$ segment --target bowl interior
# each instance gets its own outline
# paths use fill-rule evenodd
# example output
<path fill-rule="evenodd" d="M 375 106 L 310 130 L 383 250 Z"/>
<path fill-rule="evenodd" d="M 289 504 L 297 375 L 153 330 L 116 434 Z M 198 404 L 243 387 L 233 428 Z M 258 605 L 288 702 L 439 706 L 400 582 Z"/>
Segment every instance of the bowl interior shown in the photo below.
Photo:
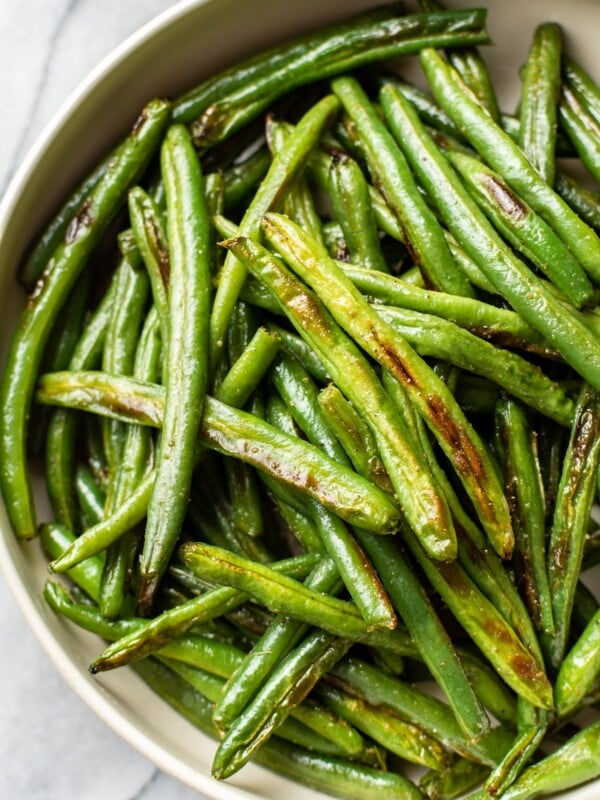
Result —
<path fill-rule="evenodd" d="M 171 96 L 195 84 L 198 80 L 258 49 L 375 4 L 366 0 L 304 0 L 299 4 L 282 3 L 278 0 L 185 0 L 150 24 L 104 61 L 70 99 L 42 135 L 16 175 L 0 207 L 0 283 L 5 311 L 0 332 L 0 346 L 3 354 L 23 300 L 14 280 L 16 266 L 31 240 L 79 176 L 131 125 L 144 102 L 156 95 Z M 209 778 L 214 744 L 159 700 L 134 674 L 123 670 L 95 679 L 88 674 L 87 665 L 99 653 L 100 641 L 52 615 L 40 595 L 47 576 L 46 562 L 37 543 L 16 543 L 3 510 L 0 506 L 0 561 L 7 581 L 41 643 L 69 683 L 106 723 L 162 768 L 214 799 L 253 798 L 304 800 L 321 796 L 252 765 L 223 785 Z M 594 35 L 600 28 L 600 5 L 592 0 L 528 0 L 488 0 L 489 28 L 496 45 L 484 51 L 507 110 L 514 107 L 519 93 L 518 69 L 525 59 L 535 24 L 550 18 L 564 23 L 567 48 L 591 71 L 600 76 L 600 59 Z M 598 788 L 585 787 L 567 795 L 579 799 L 598 797 Z M 417 74 L 415 59 L 406 62 L 406 74 Z M 474 5 L 463 0 L 452 0 L 451 6 Z M 43 494 L 39 497 L 43 516 Z"/>

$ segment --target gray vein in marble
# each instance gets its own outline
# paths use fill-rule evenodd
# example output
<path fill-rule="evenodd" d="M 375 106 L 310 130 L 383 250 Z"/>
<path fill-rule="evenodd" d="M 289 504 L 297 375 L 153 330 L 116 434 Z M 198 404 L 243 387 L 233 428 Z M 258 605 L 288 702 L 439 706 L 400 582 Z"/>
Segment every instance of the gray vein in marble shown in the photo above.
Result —
<path fill-rule="evenodd" d="M 128 800 L 142 800 L 144 796 L 147 792 L 157 780 L 160 774 L 160 770 L 156 767 L 147 780 L 139 789 L 135 794 L 131 796 Z"/>

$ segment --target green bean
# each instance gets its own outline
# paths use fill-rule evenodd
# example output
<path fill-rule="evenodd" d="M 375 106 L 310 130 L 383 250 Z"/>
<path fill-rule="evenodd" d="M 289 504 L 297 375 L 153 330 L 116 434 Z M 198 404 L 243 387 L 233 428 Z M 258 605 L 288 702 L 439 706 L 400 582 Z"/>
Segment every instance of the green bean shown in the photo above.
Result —
<path fill-rule="evenodd" d="M 141 258 L 135 241 L 133 247 L 122 259 L 118 269 L 117 292 L 107 328 L 102 359 L 102 368 L 109 373 L 132 375 L 136 352 L 149 292 L 149 280 L 141 262 Z M 103 614 L 108 617 L 117 617 L 126 592 L 126 585 L 137 540 L 130 534 L 108 548 L 104 565 L 99 604 Z M 102 431 L 109 473 L 105 514 L 108 516 L 119 505 L 122 497 L 128 495 L 129 486 L 122 495 L 117 494 L 117 486 L 123 466 L 127 428 L 121 421 L 103 420 Z M 148 453 L 139 453 L 129 450 L 124 461 L 137 457 L 147 463 Z M 137 376 L 151 379 L 155 377 L 154 372 L 150 375 Z M 142 436 L 150 436 L 148 430 Z"/>
<path fill-rule="evenodd" d="M 478 160 L 458 153 L 448 153 L 447 157 L 462 177 L 475 200 L 504 237 L 548 278 L 572 304 L 579 308 L 594 301 L 596 293 L 589 280 L 568 248 L 540 216 L 511 190 L 499 175 L 488 168 Z"/>
<path fill-rule="evenodd" d="M 439 483 L 443 490 L 455 519 L 458 541 L 458 561 L 471 580 L 491 602 L 519 636 L 522 641 L 541 663 L 542 657 L 535 631 L 525 607 L 515 587 L 495 552 L 487 547 L 484 535 L 474 524 L 463 508 L 461 501 L 448 478 L 435 460 L 430 441 L 422 420 L 412 415 L 414 418 L 410 423 L 414 431 L 414 435 L 424 452 Z M 406 401 L 406 396 L 398 382 L 390 376 L 386 376 L 384 383 L 386 389 L 400 409 Z"/>
<path fill-rule="evenodd" d="M 75 474 L 75 491 L 82 520 L 82 529 L 85 530 L 101 521 L 103 519 L 106 496 L 96 481 L 89 469 L 83 465 L 79 465 L 76 469 Z"/>
<path fill-rule="evenodd" d="M 561 86 L 561 65 L 562 33 L 559 24 L 550 22 L 539 25 L 536 29 L 532 43 L 522 74 L 522 85 L 520 109 L 519 145 L 533 166 L 550 187 L 554 185 L 557 115 L 557 107 Z"/>
<path fill-rule="evenodd" d="M 92 600 L 98 602 L 103 565 L 103 559 L 99 556 L 93 556 L 68 571 L 69 576 L 75 584 L 84 590 Z M 75 538 L 73 534 L 66 526 L 55 523 L 40 525 L 40 540 L 45 553 L 52 559 L 56 559 L 71 545 Z"/>
<path fill-rule="evenodd" d="M 146 474 L 153 467 L 153 450 L 152 431 L 145 426 L 130 425 L 125 429 L 118 473 L 114 481 L 112 496 L 109 490 L 107 512 L 108 516 L 122 505 L 141 482 Z M 107 558 L 101 587 L 100 606 L 102 612 L 106 617 L 116 616 L 123 602 L 133 562 L 140 539 L 140 530 L 133 529 L 107 549 Z M 161 368 L 162 340 L 160 332 L 160 317 L 154 305 L 147 316 L 141 332 L 132 375 L 141 380 L 155 381 L 159 379 Z"/>
<path fill-rule="evenodd" d="M 171 126 L 161 150 L 161 168 L 167 196 L 167 219 L 170 248 L 169 303 L 169 327 L 164 356 L 166 383 L 163 430 L 157 455 L 156 478 L 149 502 L 138 590 L 138 604 L 143 613 L 149 613 L 158 584 L 177 541 L 183 520 L 193 467 L 195 444 L 200 423 L 208 376 L 208 317 L 211 291 L 208 257 L 208 216 L 200 167 L 187 130 L 180 126 Z"/>
<path fill-rule="evenodd" d="M 109 168 L 114 155 L 112 150 L 91 170 L 72 192 L 47 226 L 19 271 L 19 280 L 28 293 L 34 291 L 36 284 L 42 277 L 44 272 L 48 267 L 54 253 L 64 238 L 67 230 L 90 193 L 94 190 Z"/>
<path fill-rule="evenodd" d="M 224 181 L 224 190 L 223 205 L 225 210 L 235 207 L 251 190 L 255 188 L 265 175 L 271 162 L 271 157 L 267 147 L 263 144 L 243 160 L 236 161 L 223 173 Z"/>
<path fill-rule="evenodd" d="M 364 552 L 346 526 L 333 514 L 315 502 L 311 506 L 314 521 L 327 551 L 337 567 L 347 589 L 366 621 L 376 627 L 395 627 L 396 619 L 388 597 L 375 574 Z M 318 404 L 318 392 L 307 373 L 292 359 L 283 357 L 272 371 L 273 383 L 287 405 L 292 416 L 310 441 L 341 464 L 348 465 L 346 454 L 327 424 Z"/>
<path fill-rule="evenodd" d="M 596 474 L 600 457 L 600 438 L 597 433 L 600 420 L 600 398 L 598 393 L 588 387 L 584 387 L 581 392 L 567 452 L 564 462 L 548 546 L 547 563 L 555 627 L 555 635 L 547 640 L 547 655 L 554 668 L 558 669 L 566 651 L 574 595 L 582 562 L 586 529 L 595 495 Z"/>
<path fill-rule="evenodd" d="M 488 378 L 538 412 L 566 426 L 570 426 L 574 413 L 574 403 L 558 383 L 548 378 L 539 367 L 516 354 L 493 345 L 448 321 L 426 314 L 394 308 L 374 306 L 381 318 L 391 326 L 422 357 L 430 356 L 444 360 L 461 368 Z"/>
<path fill-rule="evenodd" d="M 59 325 L 55 326 L 50 335 L 42 360 L 40 371 L 42 372 L 66 369 L 81 335 L 84 324 L 90 292 L 91 274 L 85 271 L 78 280 L 65 304 L 64 311 L 64 317 Z M 37 408 L 31 416 L 30 425 L 27 436 L 27 452 L 33 456 L 39 456 L 43 451 L 51 416 L 50 410 Z"/>
<path fill-rule="evenodd" d="M 230 405 L 241 407 L 245 405 L 261 376 L 265 374 L 271 365 L 277 353 L 279 346 L 279 338 L 276 333 L 261 326 L 256 332 L 239 357 L 232 366 L 215 393 L 215 398 Z"/>
<path fill-rule="evenodd" d="M 596 722 L 575 735 L 565 744 L 553 753 L 527 769 L 516 782 L 502 794 L 503 800 L 529 800 L 540 796 L 563 791 L 596 778 L 600 772 L 600 763 L 598 763 L 600 723 Z M 469 800 L 486 800 L 489 796 L 486 790 L 469 795 Z"/>
<path fill-rule="evenodd" d="M 535 435 L 523 409 L 514 400 L 500 400 L 496 408 L 497 421 L 505 453 L 505 477 L 506 493 L 510 503 L 516 539 L 516 566 L 522 593 L 538 629 L 550 634 L 554 632 L 552 605 L 546 564 L 545 521 L 544 496 L 539 464 L 537 460 Z"/>
<path fill-rule="evenodd" d="M 522 349 L 550 357 L 554 356 L 555 352 L 538 332 L 533 329 L 514 312 L 471 298 L 454 296 L 410 285 L 402 278 L 380 275 L 353 265 L 343 267 L 346 274 L 365 295 L 374 297 L 386 304 L 441 317 L 470 331 L 481 338 L 503 345 Z"/>
<path fill-rule="evenodd" d="M 334 155 L 329 178 L 330 195 L 334 216 L 340 223 L 349 254 L 349 260 L 366 268 L 388 273 L 389 269 L 382 252 L 370 198 L 369 186 L 363 173 L 356 161 L 342 153 Z"/>
<path fill-rule="evenodd" d="M 560 666 L 555 686 L 555 697 L 557 713 L 562 717 L 567 716 L 576 711 L 593 688 L 600 674 L 600 645 L 599 641 L 600 621 L 600 612 L 596 611 L 573 646 L 564 658 Z"/>
<path fill-rule="evenodd" d="M 512 746 L 502 761 L 491 774 L 485 783 L 485 787 L 491 796 L 501 796 L 515 781 L 536 752 L 547 732 L 549 717 L 548 713 L 539 710 L 520 700 L 519 707 L 526 710 L 520 715 L 524 717 L 523 724 L 519 726 L 519 733 Z"/>
<path fill-rule="evenodd" d="M 88 257 L 117 211 L 130 184 L 136 180 L 155 150 L 170 115 L 170 107 L 162 101 L 153 101 L 144 110 L 131 135 L 116 152 L 109 168 L 88 196 L 68 227 L 64 240 L 54 252 L 45 281 L 41 284 L 23 312 L 10 346 L 0 390 L 0 438 L 2 455 L 0 473 L 0 484 L 12 526 L 20 538 L 32 538 L 36 532 L 36 522 L 29 479 L 26 470 L 25 445 L 25 425 L 29 414 L 36 376 L 46 336 L 51 328 L 67 295 L 82 269 Z"/>
<path fill-rule="evenodd" d="M 285 329 L 270 322 L 268 329 L 275 333 L 280 341 L 282 349 L 290 355 L 295 356 L 312 378 L 318 382 L 327 383 L 330 379 L 328 374 L 314 351 L 304 340 Z"/>
<path fill-rule="evenodd" d="M 347 521 L 382 533 L 395 531 L 399 512 L 387 495 L 349 469 L 337 464 L 309 444 L 282 434 L 252 415 L 238 411 L 209 397 L 205 404 L 200 437 L 203 444 L 227 455 L 234 455 L 319 500 Z M 71 405 L 129 421 L 159 426 L 162 418 L 164 391 L 161 387 L 114 376 L 104 376 L 100 373 L 58 373 L 43 377 L 37 393 L 38 401 L 56 404 Z M 112 518 L 80 538 L 68 558 L 86 557 L 103 549 L 123 532 L 143 519 L 154 477 L 151 471 L 144 479 L 136 491 Z M 67 562 L 64 558 L 58 568 L 62 569 Z M 290 463 L 296 466 L 291 472 Z"/>
<path fill-rule="evenodd" d="M 572 90 L 568 84 L 563 84 L 561 97 L 558 107 L 558 117 L 561 125 L 568 137 L 582 162 L 596 181 L 600 180 L 600 121 L 593 118 L 586 106 Z"/>
<path fill-rule="evenodd" d="M 484 707 L 508 729 L 513 730 L 517 728 L 517 699 L 515 694 L 499 676 L 495 670 L 480 658 L 473 655 L 470 651 L 460 648 L 459 653 L 466 674 L 477 696 Z M 494 728 L 486 735 L 491 737 L 499 731 Z M 505 753 L 510 744 L 503 745 Z M 500 729 L 500 732 L 505 734 L 506 730 Z M 506 738 L 502 738 L 503 744 Z"/>
<path fill-rule="evenodd" d="M 374 707 L 388 707 L 401 718 L 421 728 L 445 746 L 464 756 L 489 766 L 495 766 L 503 757 L 510 743 L 510 734 L 505 730 L 500 735 L 495 731 L 475 739 L 465 736 L 457 722 L 452 710 L 444 703 L 438 699 L 421 691 L 417 687 L 385 674 L 362 660 L 349 656 L 338 663 L 331 671 L 327 679 L 340 686 L 348 693 L 357 695 Z"/>
<path fill-rule="evenodd" d="M 163 341 L 167 341 L 168 331 L 168 305 L 167 292 L 170 268 L 167 238 L 163 216 L 154 200 L 139 187 L 135 187 L 129 192 L 128 203 L 130 220 L 137 244 L 149 276 L 153 299 L 161 321 L 161 330 Z"/>
<path fill-rule="evenodd" d="M 263 328 L 257 330 L 254 311 L 246 303 L 238 302 L 234 308 L 228 331 L 227 346 L 227 355 L 231 368 L 222 380 L 216 376 L 214 382 L 217 398 L 223 400 L 227 398 L 230 385 L 248 396 L 259 381 L 256 372 L 260 376 L 267 370 L 276 354 L 278 347 L 278 340 Z M 240 538 L 261 536 L 263 531 L 263 512 L 257 477 L 250 467 L 235 459 L 225 458 L 222 461 L 229 493 L 231 514 L 231 530 L 240 534 Z M 243 391 L 246 380 L 250 391 Z M 221 369 L 225 368 L 226 358 L 220 364 Z"/>
<path fill-rule="evenodd" d="M 447 56 L 449 61 L 456 70 L 465 84 L 471 91 L 479 103 L 490 115 L 496 122 L 500 122 L 500 112 L 496 96 L 487 67 L 477 48 L 468 47 L 457 50 L 451 48 L 447 50 Z M 425 11 L 438 11 L 444 8 L 443 4 L 435 0 L 419 0 L 420 7 Z"/>
<path fill-rule="evenodd" d="M 573 91 L 578 95 L 588 111 L 595 121 L 600 124 L 600 93 L 597 85 L 587 72 L 573 59 L 565 54 L 562 61 L 563 77 Z"/>
<path fill-rule="evenodd" d="M 296 581 L 274 573 L 265 565 L 256 564 L 219 548 L 194 543 L 184 545 L 180 553 L 184 561 L 192 569 L 204 570 L 204 575 L 217 582 L 223 582 L 250 593 L 270 608 L 280 613 L 284 613 L 321 628 L 331 633 L 355 638 L 368 632 L 374 627 L 364 622 L 354 604 L 322 595 Z"/>
<path fill-rule="evenodd" d="M 597 232 L 600 230 L 600 198 L 596 192 L 593 192 L 581 185 L 570 176 L 563 172 L 559 171 L 556 176 L 554 189 L 570 207 L 593 229 Z"/>
<path fill-rule="evenodd" d="M 291 709 L 298 705 L 318 680 L 349 648 L 351 644 L 321 631 L 315 631 L 306 638 L 304 642 L 285 658 L 251 703 L 225 734 L 219 745 L 212 764 L 212 774 L 219 779 L 231 776 L 243 766 L 256 750 L 281 724 L 287 717 Z"/>
<path fill-rule="evenodd" d="M 330 124 L 338 109 L 338 102 L 334 97 L 329 96 L 324 98 L 305 114 L 281 151 L 277 154 L 253 199 L 244 213 L 239 230 L 240 234 L 255 237 L 260 233 L 260 221 L 264 213 L 274 206 L 281 202 L 290 186 L 303 167 L 326 127 Z M 214 369 L 217 363 L 224 344 L 224 338 L 230 315 L 247 274 L 246 268 L 230 253 L 226 259 L 221 274 L 211 313 L 210 330 L 211 363 Z"/>
<path fill-rule="evenodd" d="M 311 753 L 305 750 L 272 739 L 264 744 L 255 756 L 257 762 L 291 779 L 296 780 L 317 790 L 331 793 L 349 800 L 371 800 L 380 791 L 390 800 L 419 800 L 420 794 L 414 785 L 397 773 L 388 773 L 350 761 Z M 211 721 L 212 703 L 162 664 L 151 660 L 145 660 L 134 667 L 156 692 L 187 719 L 206 733 L 216 738 L 216 733 Z"/>
<path fill-rule="evenodd" d="M 419 652 L 444 693 L 463 731 L 470 738 L 481 736 L 488 728 L 487 717 L 465 674 L 463 667 L 447 634 L 422 587 L 400 548 L 388 541 L 380 540 L 364 531 L 356 534 L 371 559 L 400 616 L 406 624 Z"/>
<path fill-rule="evenodd" d="M 456 266 L 440 226 L 420 194 L 404 157 L 359 85 L 354 79 L 342 78 L 334 80 L 332 88 L 357 127 L 362 147 L 366 150 L 370 169 L 376 182 L 381 185 L 387 202 L 396 214 L 415 260 L 422 270 L 428 282 L 437 289 L 460 295 L 472 295 L 470 284 Z"/>
<path fill-rule="evenodd" d="M 322 683 L 315 689 L 315 694 L 328 708 L 387 749 L 408 762 L 439 770 L 448 765 L 449 757 L 437 740 L 427 733 L 418 725 L 407 722 L 394 714 L 390 709 L 383 707 L 375 708 L 360 698 L 348 694 L 337 687 Z"/>
<path fill-rule="evenodd" d="M 512 548 L 512 535 L 508 509 L 486 450 L 446 387 L 403 339 L 366 302 L 351 282 L 343 274 L 332 260 L 294 226 L 279 215 L 270 214 L 265 217 L 263 225 L 267 239 L 291 265 L 295 271 L 315 289 L 338 323 L 378 361 L 405 385 L 412 400 L 430 426 L 442 449 L 450 460 L 475 506 L 493 545 L 500 554 L 509 554 Z M 395 481 L 394 466 L 386 457 L 386 453 L 379 440 L 379 449 L 391 479 Z M 351 315 L 347 313 L 350 301 L 354 310 Z M 417 491 L 413 479 L 413 492 Z M 338 378 L 337 384 L 344 389 Z"/>
<path fill-rule="evenodd" d="M 403 536 L 414 556 L 434 588 L 441 595 L 453 614 L 491 663 L 507 685 L 519 695 L 539 708 L 552 708 L 552 688 L 540 662 L 521 641 L 513 629 L 471 581 L 458 562 L 447 563 L 435 562 L 429 558 L 414 535 L 406 529 Z"/>
<path fill-rule="evenodd" d="M 299 642 L 308 629 L 304 624 L 284 616 L 277 616 L 248 655 L 245 660 L 230 678 L 221 697 L 214 708 L 213 720 L 220 729 L 226 730 L 230 727 L 265 681 L 275 665 Z M 306 580 L 307 586 L 318 591 L 331 592 L 339 589 L 340 582 L 337 570 L 331 561 L 327 560 L 317 566 Z"/>
<path fill-rule="evenodd" d="M 591 278 L 596 282 L 600 281 L 600 241 L 590 228 L 572 212 L 539 175 L 516 144 L 496 125 L 490 121 L 489 116 L 462 88 L 454 71 L 431 48 L 421 52 L 421 63 L 435 99 L 463 132 L 475 149 L 485 158 L 489 165 L 503 176 L 509 185 L 545 219 L 570 249 Z"/>
<path fill-rule="evenodd" d="M 329 425 L 337 437 L 357 472 L 366 477 L 381 488 L 389 492 L 393 491 L 393 487 L 379 454 L 375 439 L 370 429 L 356 410 L 344 397 L 338 388 L 334 384 L 330 384 L 319 393 L 318 401 Z"/>
<path fill-rule="evenodd" d="M 175 105 L 175 119 L 186 122 L 193 122 L 191 128 L 198 146 L 207 146 L 226 137 L 256 116 L 285 92 L 316 80 L 320 80 L 386 57 L 416 52 L 430 43 L 434 46 L 475 44 L 488 41 L 483 29 L 486 13 L 478 10 L 471 12 L 459 11 L 425 15 L 397 15 L 394 10 L 380 9 L 343 25 L 293 41 L 286 48 L 278 47 L 276 52 L 269 51 L 223 73 L 182 98 Z"/>
<path fill-rule="evenodd" d="M 95 663 L 95 671 L 103 671 L 119 667 L 142 658 L 180 637 L 194 625 L 217 618 L 246 602 L 249 595 L 228 587 L 219 587 L 166 611 L 149 621 L 141 621 L 135 630 L 125 631 L 115 644 L 106 649 L 102 655 Z M 271 564 L 271 569 L 275 572 L 280 571 L 298 578 L 305 577 L 315 566 L 318 561 L 316 555 L 296 557 Z"/>
<path fill-rule="evenodd" d="M 450 766 L 441 772 L 430 770 L 419 780 L 419 787 L 430 800 L 453 800 L 464 796 L 465 792 L 472 790 L 479 785 L 489 772 L 489 768 L 462 758 L 458 758 L 452 762 Z"/>
<path fill-rule="evenodd" d="M 316 750 L 324 754 L 330 754 L 338 756 L 348 755 L 343 749 L 337 746 L 316 731 L 310 729 L 295 718 L 290 717 L 279 727 L 275 735 L 292 743 L 297 744 L 309 750 Z M 197 668 L 192 667 L 172 659 L 161 657 L 162 662 L 213 703 L 217 700 L 220 695 L 223 685 L 223 679 Z M 324 709 L 319 709 L 323 718 L 326 713 Z M 303 709 L 301 705 L 297 710 Z"/>
<path fill-rule="evenodd" d="M 322 222 L 316 208 L 312 190 L 304 174 L 299 174 L 286 194 L 282 210 L 303 228 L 311 231 L 311 235 L 323 242 Z M 268 118 L 267 123 L 267 140 L 274 157 L 281 150 L 293 132 L 293 126 Z"/>
<path fill-rule="evenodd" d="M 391 87 L 382 91 L 381 98 L 384 110 L 389 115 L 390 123 L 405 121 L 410 122 L 410 128 L 398 128 L 397 133 L 402 132 L 401 143 L 421 181 L 452 233 L 502 295 L 528 324 L 544 336 L 550 344 L 556 348 L 567 362 L 592 384 L 600 385 L 600 351 L 597 339 L 580 320 L 552 294 L 512 252 L 501 240 L 459 180 L 454 170 L 425 134 L 416 116 Z"/>
<path fill-rule="evenodd" d="M 439 133 L 443 133 L 457 140 L 462 139 L 462 135 L 450 118 L 435 102 L 429 93 L 392 72 L 385 72 L 378 77 L 378 85 L 384 85 L 391 82 L 412 105 L 416 110 L 424 124 Z"/>

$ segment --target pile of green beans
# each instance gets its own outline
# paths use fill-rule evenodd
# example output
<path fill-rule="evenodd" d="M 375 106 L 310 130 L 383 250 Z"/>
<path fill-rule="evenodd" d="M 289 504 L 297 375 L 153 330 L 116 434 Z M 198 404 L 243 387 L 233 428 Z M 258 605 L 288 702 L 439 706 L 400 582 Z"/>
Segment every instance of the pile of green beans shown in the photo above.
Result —
<path fill-rule="evenodd" d="M 226 780 L 251 759 L 323 793 L 351 799 L 531 798 L 568 789 L 600 774 L 600 603 L 585 582 L 600 553 L 593 511 L 600 491 L 600 197 L 592 185 L 600 178 L 600 88 L 565 48 L 557 23 L 540 24 L 521 72 L 522 96 L 516 113 L 501 107 L 479 46 L 488 44 L 484 10 L 445 11 L 436 0 L 422 0 L 417 13 L 383 6 L 236 64 L 175 100 L 152 100 L 130 131 L 74 190 L 24 260 L 18 277 L 28 293 L 0 382 L 0 489 L 17 538 L 38 538 L 54 572 L 69 581 L 48 580 L 43 596 L 54 611 L 108 643 L 89 667 L 94 674 L 127 665 L 194 725 L 218 740 L 212 775 Z M 415 87 L 382 60 L 399 56 L 419 59 L 430 90 Z M 40 520 L 32 488 L 41 455 L 52 518 Z"/>

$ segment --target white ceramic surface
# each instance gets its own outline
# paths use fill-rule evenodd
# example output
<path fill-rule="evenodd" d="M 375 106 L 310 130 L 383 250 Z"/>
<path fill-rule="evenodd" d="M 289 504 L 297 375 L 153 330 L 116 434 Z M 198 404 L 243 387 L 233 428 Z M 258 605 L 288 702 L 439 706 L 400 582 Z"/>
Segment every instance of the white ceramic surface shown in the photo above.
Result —
<path fill-rule="evenodd" d="M 171 94 L 194 83 L 199 78 L 265 45 L 372 4 L 365 0 L 307 0 L 295 5 L 277 0 L 187 0 L 174 6 L 103 61 L 69 100 L 37 142 L 15 176 L 0 207 L 0 287 L 6 311 L 2 321 L 2 351 L 21 299 L 12 279 L 19 256 L 66 189 L 133 120 L 142 103 L 154 94 Z M 66 680 L 90 707 L 127 741 L 161 767 L 214 800 L 253 798 L 307 800 L 318 795 L 251 765 L 226 784 L 218 784 L 208 776 L 214 745 L 156 698 L 135 676 L 124 671 L 98 678 L 89 677 L 86 666 L 99 649 L 99 641 L 56 618 L 44 605 L 40 592 L 47 574 L 37 543 L 19 544 L 13 539 L 2 508 L 0 512 L 0 563 L 7 581 L 34 632 Z M 508 108 L 514 103 L 518 90 L 517 71 L 526 53 L 536 22 L 552 18 L 565 23 L 567 46 L 590 70 L 600 73 L 595 33 L 600 29 L 600 6 L 591 0 L 489 0 L 490 28 L 496 45 L 485 51 Z M 580 800 L 591 800 L 600 796 L 600 786 L 589 786 L 562 796 Z"/>

